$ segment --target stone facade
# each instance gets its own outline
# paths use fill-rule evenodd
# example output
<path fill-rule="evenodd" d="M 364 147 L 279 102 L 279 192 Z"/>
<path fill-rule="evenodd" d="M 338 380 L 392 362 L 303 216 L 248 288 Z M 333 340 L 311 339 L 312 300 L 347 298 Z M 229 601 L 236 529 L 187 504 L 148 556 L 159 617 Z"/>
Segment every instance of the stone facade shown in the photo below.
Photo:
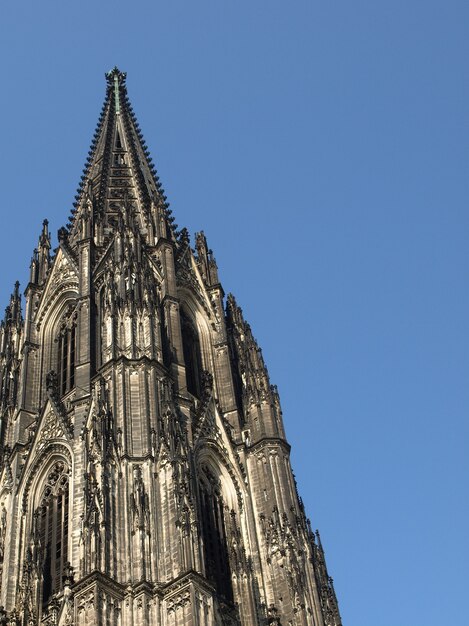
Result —
<path fill-rule="evenodd" d="M 106 97 L 69 224 L 58 232 L 59 247 L 52 253 L 49 226 L 45 220 L 31 263 L 24 315 L 17 283 L 0 329 L 0 582 L 0 624 L 16 625 L 195 626 L 236 625 L 341 626 L 332 580 L 328 576 L 319 536 L 312 532 L 296 490 L 277 391 L 270 381 L 261 351 L 233 296 L 225 298 L 214 257 L 203 233 L 197 233 L 193 249 L 186 229 L 178 230 L 128 100 L 124 74 L 115 69 L 108 73 Z"/>

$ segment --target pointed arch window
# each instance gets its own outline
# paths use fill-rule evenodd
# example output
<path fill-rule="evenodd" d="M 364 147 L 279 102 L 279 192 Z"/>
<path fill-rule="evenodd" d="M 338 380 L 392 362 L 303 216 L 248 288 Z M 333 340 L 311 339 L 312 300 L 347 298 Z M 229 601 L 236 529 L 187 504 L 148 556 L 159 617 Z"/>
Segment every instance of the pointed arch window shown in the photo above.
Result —
<path fill-rule="evenodd" d="M 118 128 L 116 131 L 116 136 L 115 145 L 116 149 L 121 150 L 123 149 L 123 146 Z"/>
<path fill-rule="evenodd" d="M 220 482 L 208 467 L 203 467 L 200 472 L 199 487 L 203 539 L 206 575 L 215 587 L 222 598 L 227 602 L 233 602 L 233 593 L 226 532 L 225 517 L 225 506 L 222 495 Z"/>
<path fill-rule="evenodd" d="M 181 324 L 183 351 L 184 360 L 186 372 L 187 386 L 187 391 L 200 399 L 202 386 L 201 384 L 202 376 L 202 364 L 200 344 L 198 333 L 196 327 L 183 311 L 181 311 Z"/>
<path fill-rule="evenodd" d="M 41 574 L 42 591 L 41 595 L 43 608 L 49 603 L 54 595 L 60 592 L 63 587 L 63 579 L 68 561 L 69 502 L 69 472 L 67 464 L 63 461 L 57 461 L 48 473 L 39 506 L 35 512 L 35 528 L 36 541 L 39 551 L 39 567 Z"/>
<path fill-rule="evenodd" d="M 75 384 L 76 347 L 76 317 L 69 322 L 64 322 L 60 328 L 58 338 L 58 362 L 57 364 L 59 387 L 61 395 L 64 395 L 74 388 Z"/>

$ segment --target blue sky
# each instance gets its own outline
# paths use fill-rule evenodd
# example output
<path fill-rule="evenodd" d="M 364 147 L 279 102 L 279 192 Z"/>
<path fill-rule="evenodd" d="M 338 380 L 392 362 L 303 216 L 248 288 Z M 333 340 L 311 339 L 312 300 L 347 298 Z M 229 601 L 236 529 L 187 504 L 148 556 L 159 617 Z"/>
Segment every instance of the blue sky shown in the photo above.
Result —
<path fill-rule="evenodd" d="M 437 625 L 460 622 L 464 614 L 469 558 L 468 529 L 469 275 L 468 243 L 469 87 L 469 3 L 452 0 L 356 0 L 215 2 L 108 1 L 71 3 L 48 0 L 1 4 L 0 13 L 0 66 L 2 82 L 0 148 L 2 243 L 0 293 L 4 306 L 16 278 L 26 287 L 28 263 L 45 216 L 54 232 L 66 222 L 104 96 L 104 72 L 116 65 L 128 73 L 129 95 L 179 225 L 205 232 L 216 256 L 225 290 L 234 292 L 263 349 L 273 382 L 278 384 L 299 487 L 314 527 L 321 529 L 330 572 L 334 577 L 344 623 L 348 626 Z"/>

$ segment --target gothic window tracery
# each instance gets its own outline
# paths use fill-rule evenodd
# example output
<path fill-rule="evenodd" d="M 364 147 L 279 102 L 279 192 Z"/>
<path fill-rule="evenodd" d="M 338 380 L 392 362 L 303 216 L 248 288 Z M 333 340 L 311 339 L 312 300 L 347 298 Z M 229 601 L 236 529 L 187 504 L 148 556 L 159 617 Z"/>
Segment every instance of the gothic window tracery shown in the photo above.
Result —
<path fill-rule="evenodd" d="M 225 520 L 225 506 L 222 495 L 221 483 L 209 467 L 203 466 L 200 473 L 199 486 L 205 563 L 206 575 L 216 588 L 218 593 L 228 602 L 233 602 L 233 592 L 231 580 Z"/>
<path fill-rule="evenodd" d="M 53 595 L 61 591 L 63 587 L 63 578 L 68 560 L 69 494 L 69 470 L 67 464 L 60 459 L 51 468 L 47 475 L 39 505 L 34 514 L 34 539 L 39 551 L 39 569 L 41 573 L 42 593 L 42 605 L 46 606 L 51 600 Z"/>
<path fill-rule="evenodd" d="M 73 389 L 75 385 L 76 344 L 76 318 L 75 316 L 70 320 L 64 320 L 60 326 L 57 341 L 58 341 L 57 366 L 60 395 L 64 395 Z"/>
<path fill-rule="evenodd" d="M 185 313 L 181 310 L 181 327 L 184 359 L 186 371 L 187 386 L 187 390 L 193 395 L 200 398 L 202 389 L 201 381 L 202 375 L 202 364 L 200 342 L 197 330 L 195 326 Z"/>

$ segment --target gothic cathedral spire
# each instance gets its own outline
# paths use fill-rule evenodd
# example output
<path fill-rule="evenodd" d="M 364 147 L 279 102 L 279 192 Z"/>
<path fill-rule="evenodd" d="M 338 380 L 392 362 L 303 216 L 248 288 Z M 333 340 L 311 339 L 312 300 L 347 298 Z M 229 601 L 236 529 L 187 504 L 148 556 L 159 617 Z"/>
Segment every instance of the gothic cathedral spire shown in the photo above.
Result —
<path fill-rule="evenodd" d="M 203 232 L 196 234 L 194 250 L 186 228 L 178 231 L 127 96 L 126 75 L 115 68 L 106 75 L 106 96 L 68 226 L 59 229 L 57 249 L 52 253 L 49 226 L 45 220 L 32 258 L 23 319 L 17 282 L 0 329 L 0 623 L 9 625 L 228 626 L 341 626 L 333 583 L 328 574 L 320 539 L 310 529 L 292 472 L 277 389 L 270 381 L 262 353 L 232 294 L 225 299 L 215 259 Z"/>

